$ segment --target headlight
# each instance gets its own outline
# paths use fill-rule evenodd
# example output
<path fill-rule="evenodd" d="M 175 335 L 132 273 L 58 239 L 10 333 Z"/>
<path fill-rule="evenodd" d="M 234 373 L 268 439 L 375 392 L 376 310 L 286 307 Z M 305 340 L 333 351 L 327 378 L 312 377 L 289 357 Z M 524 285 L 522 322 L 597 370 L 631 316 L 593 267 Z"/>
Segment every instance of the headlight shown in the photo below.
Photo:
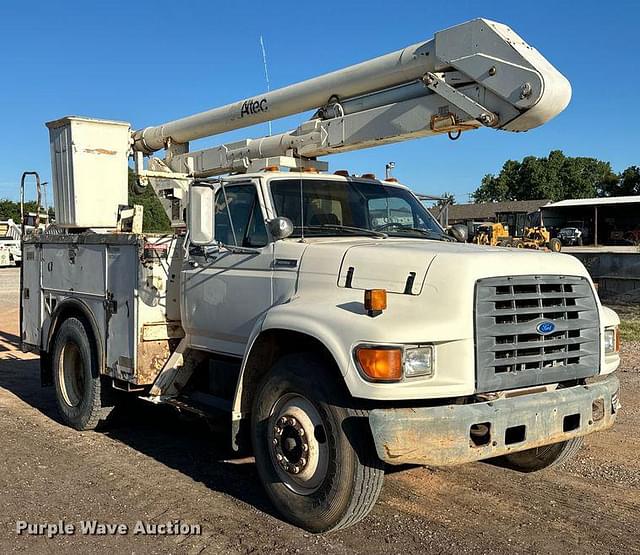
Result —
<path fill-rule="evenodd" d="M 619 327 L 605 329 L 604 336 L 604 340 L 605 354 L 610 354 L 614 353 L 619 352 L 620 348 L 620 342 Z"/>
<path fill-rule="evenodd" d="M 403 367 L 405 377 L 410 378 L 420 376 L 429 376 L 433 375 L 434 366 L 433 347 L 431 346 L 423 346 L 419 347 L 409 347 L 405 349 L 404 356 L 404 362 Z"/>

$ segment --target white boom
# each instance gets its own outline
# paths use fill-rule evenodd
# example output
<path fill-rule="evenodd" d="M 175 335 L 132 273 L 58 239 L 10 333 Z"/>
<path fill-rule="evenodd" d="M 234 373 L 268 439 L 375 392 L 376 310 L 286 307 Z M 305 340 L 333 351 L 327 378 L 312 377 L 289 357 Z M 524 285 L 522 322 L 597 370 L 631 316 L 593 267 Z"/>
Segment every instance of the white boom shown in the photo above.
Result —
<path fill-rule="evenodd" d="M 188 174 L 198 177 L 260 169 L 268 165 L 298 167 L 321 164 L 313 159 L 319 156 L 442 133 L 457 133 L 483 126 L 510 131 L 525 131 L 545 123 L 563 110 L 571 99 L 570 83 L 536 50 L 505 25 L 484 19 L 476 19 L 436 33 L 433 39 L 413 45 L 393 53 L 296 84 L 158 126 L 133 132 L 133 149 L 146 155 L 163 148 L 167 149 L 165 162 L 155 159 L 149 168 Z M 313 109 L 317 110 L 313 118 L 292 131 L 273 136 L 240 141 L 194 152 L 188 152 L 189 141 Z"/>

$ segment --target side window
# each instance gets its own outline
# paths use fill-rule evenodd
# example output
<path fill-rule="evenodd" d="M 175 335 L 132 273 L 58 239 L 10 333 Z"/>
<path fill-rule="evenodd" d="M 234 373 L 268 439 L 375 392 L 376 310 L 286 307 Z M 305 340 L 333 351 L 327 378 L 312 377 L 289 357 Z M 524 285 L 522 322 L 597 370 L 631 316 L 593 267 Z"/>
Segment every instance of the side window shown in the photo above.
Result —
<path fill-rule="evenodd" d="M 215 202 L 215 237 L 217 241 L 228 245 L 248 247 L 264 247 L 268 242 L 266 227 L 258 199 L 256 187 L 252 184 L 245 185 L 229 186 L 217 190 Z"/>

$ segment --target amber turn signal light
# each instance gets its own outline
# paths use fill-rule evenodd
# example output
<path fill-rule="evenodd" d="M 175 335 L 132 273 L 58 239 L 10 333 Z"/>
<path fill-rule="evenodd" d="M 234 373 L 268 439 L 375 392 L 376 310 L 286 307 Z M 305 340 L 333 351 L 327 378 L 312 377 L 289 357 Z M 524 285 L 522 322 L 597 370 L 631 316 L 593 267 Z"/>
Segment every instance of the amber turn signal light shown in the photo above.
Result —
<path fill-rule="evenodd" d="M 358 364 L 361 370 L 367 378 L 373 381 L 399 381 L 402 377 L 402 350 L 398 348 L 364 347 L 359 347 L 356 351 L 356 356 Z"/>
<path fill-rule="evenodd" d="M 382 313 L 387 307 L 387 293 L 385 289 L 373 289 L 364 291 L 364 305 L 370 317 L 376 316 Z"/>

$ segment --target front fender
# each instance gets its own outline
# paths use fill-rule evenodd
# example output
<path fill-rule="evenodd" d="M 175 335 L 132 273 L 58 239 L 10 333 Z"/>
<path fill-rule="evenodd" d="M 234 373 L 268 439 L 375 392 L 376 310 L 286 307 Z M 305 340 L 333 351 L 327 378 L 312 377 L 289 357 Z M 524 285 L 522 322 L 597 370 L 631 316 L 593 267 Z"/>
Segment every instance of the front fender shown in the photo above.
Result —
<path fill-rule="evenodd" d="M 389 300 L 389 308 L 377 317 L 370 317 L 364 309 L 362 291 L 344 288 L 335 290 L 330 298 L 318 295 L 299 297 L 289 302 L 271 308 L 256 325 L 248 343 L 234 403 L 234 411 L 240 411 L 242 387 L 246 365 L 257 338 L 266 331 L 274 329 L 296 332 L 309 336 L 320 342 L 332 356 L 351 396 L 357 398 L 384 401 L 453 397 L 471 394 L 474 388 L 473 373 L 473 338 L 458 326 L 429 317 L 418 297 L 411 295 L 394 295 Z M 394 383 L 375 383 L 365 380 L 357 369 L 352 354 L 355 347 L 360 343 L 400 344 L 419 344 L 430 343 L 436 345 L 440 360 L 449 370 L 433 377 L 419 377 Z"/>
<path fill-rule="evenodd" d="M 335 324 L 331 325 L 331 317 L 322 317 L 320 307 L 313 308 L 308 303 L 290 302 L 285 304 L 275 306 L 270 309 L 255 323 L 247 344 L 233 402 L 233 410 L 234 418 L 242 418 L 246 411 L 242 405 L 243 390 L 247 366 L 257 341 L 262 334 L 270 330 L 280 330 L 300 333 L 312 337 L 323 345 L 331 355 L 343 376 L 347 376 L 349 371 L 349 356 L 340 343 Z M 326 310 L 324 303 L 322 307 Z"/>

